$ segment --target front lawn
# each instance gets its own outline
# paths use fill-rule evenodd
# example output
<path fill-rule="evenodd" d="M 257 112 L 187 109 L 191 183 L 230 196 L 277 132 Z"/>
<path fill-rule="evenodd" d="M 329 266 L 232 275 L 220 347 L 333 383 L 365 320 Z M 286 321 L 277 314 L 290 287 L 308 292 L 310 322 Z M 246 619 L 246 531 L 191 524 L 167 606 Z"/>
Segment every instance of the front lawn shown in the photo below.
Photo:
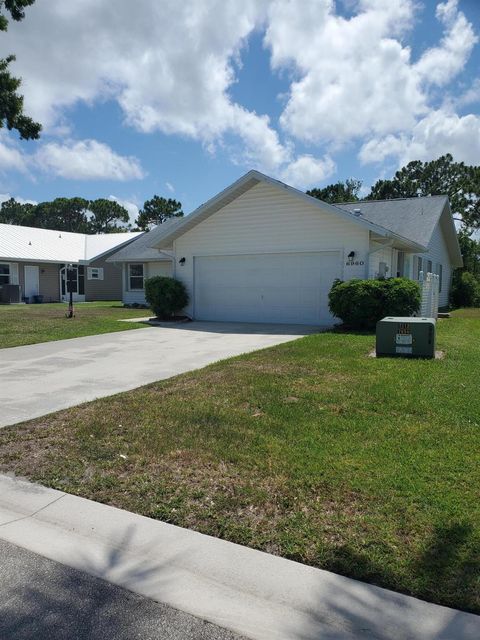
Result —
<path fill-rule="evenodd" d="M 145 326 L 141 324 L 116 322 L 120 319 L 150 316 L 149 310 L 141 309 L 126 309 L 122 307 L 122 302 L 107 302 L 75 303 L 75 318 L 69 319 L 65 317 L 69 306 L 64 303 L 21 305 L 0 305 L 0 348 L 4 348 L 36 343 L 139 328 Z"/>
<path fill-rule="evenodd" d="M 209 366 L 204 369 L 0 431 L 0 470 L 14 472 L 49 486 L 320 567 L 446 605 L 480 613 L 480 310 L 457 311 L 450 320 L 439 321 L 439 348 L 446 352 L 444 360 L 428 361 L 368 358 L 374 342 L 372 335 L 327 333 L 316 335 Z"/>

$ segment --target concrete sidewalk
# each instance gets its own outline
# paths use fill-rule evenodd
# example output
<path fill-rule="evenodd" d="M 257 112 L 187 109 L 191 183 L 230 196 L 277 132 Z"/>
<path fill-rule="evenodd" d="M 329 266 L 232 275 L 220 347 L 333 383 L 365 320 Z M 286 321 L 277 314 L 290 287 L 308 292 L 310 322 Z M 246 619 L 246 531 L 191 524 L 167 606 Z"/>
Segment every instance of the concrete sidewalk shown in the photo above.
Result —
<path fill-rule="evenodd" d="M 480 617 L 432 604 L 234 544 L 83 499 L 5 476 L 0 476 L 0 538 L 47 557 L 256 640 L 350 640 L 361 638 L 368 640 L 477 640 L 480 636 Z"/>
<path fill-rule="evenodd" d="M 147 328 L 136 331 L 118 332 L 10 348 L 0 349 L 0 364 L 3 376 L 0 388 L 0 427 L 31 419 L 87 401 L 125 391 L 207 365 L 218 360 L 282 343 L 319 330 L 304 326 L 193 322 L 184 324 Z"/>

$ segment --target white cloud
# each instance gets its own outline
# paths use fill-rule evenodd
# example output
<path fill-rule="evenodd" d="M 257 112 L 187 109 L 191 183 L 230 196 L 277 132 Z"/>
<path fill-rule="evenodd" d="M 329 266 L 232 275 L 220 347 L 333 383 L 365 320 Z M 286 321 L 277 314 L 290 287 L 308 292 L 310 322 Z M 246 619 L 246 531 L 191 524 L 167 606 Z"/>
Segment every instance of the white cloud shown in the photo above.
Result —
<path fill-rule="evenodd" d="M 462 70 L 471 53 L 474 45 L 479 41 L 471 25 L 464 14 L 458 10 L 458 0 L 449 0 L 437 5 L 436 16 L 445 25 L 445 31 L 440 46 L 429 48 L 421 57 L 414 68 L 420 75 L 424 82 L 442 86 L 446 84 Z"/>
<path fill-rule="evenodd" d="M 424 52 L 417 62 L 413 61 L 410 48 L 403 43 L 413 28 L 418 15 L 419 4 L 412 0 L 360 0 L 355 4 L 356 13 L 349 19 L 336 15 L 333 0 L 302 0 L 300 12 L 298 3 L 275 0 L 269 6 L 268 23 L 265 40 L 272 53 L 272 65 L 275 70 L 292 69 L 295 78 L 291 85 L 287 103 L 280 119 L 284 132 L 304 142 L 329 145 L 331 151 L 352 140 L 367 140 L 362 151 L 362 160 L 392 153 L 388 145 L 403 146 L 403 136 L 426 124 L 433 110 L 430 104 L 429 86 L 445 85 L 462 71 L 478 39 L 471 24 L 459 9 L 457 0 L 437 4 L 436 16 L 445 29 L 440 43 Z M 442 148 L 443 154 L 450 149 Z"/>
<path fill-rule="evenodd" d="M 0 131 L 0 171 L 4 172 L 14 170 L 23 173 L 28 173 L 27 161 L 19 146 L 8 133 L 4 131 Z"/>
<path fill-rule="evenodd" d="M 319 184 L 332 175 L 336 170 L 336 164 L 328 155 L 322 159 L 318 159 L 310 155 L 304 155 L 299 157 L 288 166 L 284 171 L 282 177 L 286 182 L 298 188 L 304 188 Z"/>
<path fill-rule="evenodd" d="M 441 109 L 434 111 L 418 122 L 411 133 L 395 136 L 391 135 L 384 138 L 374 138 L 363 145 L 359 155 L 362 163 L 382 162 L 388 157 L 397 158 L 400 167 L 413 159 L 428 160 L 436 158 L 448 152 L 452 154 L 456 161 L 462 161 L 468 164 L 478 165 L 480 155 L 480 116 L 470 114 L 462 117 L 452 112 L 448 112 Z"/>
<path fill-rule="evenodd" d="M 414 60 L 406 42 L 422 13 L 418 0 L 343 0 L 351 18 L 337 14 L 334 0 L 185 0 L 142 0 L 132 12 L 132 3 L 106 0 L 51 0 L 29 7 L 21 24 L 12 23 L 2 41 L 5 48 L 18 54 L 12 69 L 23 79 L 26 112 L 43 122 L 52 135 L 74 137 L 68 129 L 68 108 L 80 102 L 91 105 L 104 100 L 114 100 L 121 106 L 125 124 L 145 133 L 158 131 L 198 140 L 209 152 L 227 144 L 233 161 L 308 186 L 328 177 L 333 169 L 332 151 L 353 140 L 363 141 L 362 158 L 364 162 L 386 155 L 389 142 L 396 148 L 398 157 L 414 148 L 412 138 L 425 139 L 423 150 L 436 148 L 422 126 L 432 126 L 432 92 L 436 86 L 444 86 L 461 72 L 478 38 L 455 0 L 438 3 L 436 15 L 444 30 L 440 42 Z M 237 66 L 243 47 L 252 33 L 265 28 L 265 43 L 271 54 L 272 69 L 292 79 L 279 123 L 236 102 L 229 91 L 237 79 Z M 137 159 L 120 157 L 111 149 L 92 140 L 73 143 L 46 143 L 36 156 L 53 175 L 80 178 L 130 179 L 144 174 Z M 9 150 L 3 162 L 20 169 L 26 158 Z M 465 122 L 444 140 L 461 140 Z M 310 145 L 300 154 L 295 147 L 297 139 Z M 308 155 L 316 145 L 327 145 L 314 155 Z"/>
<path fill-rule="evenodd" d="M 455 105 L 462 107 L 477 103 L 480 103 L 480 78 L 476 78 L 466 90 L 455 98 L 452 102 Z"/>
<path fill-rule="evenodd" d="M 264 20 L 266 0 L 244 0 L 240 12 L 237 0 L 213 0 L 203 3 L 191 0 L 180 3 L 175 0 L 145 0 L 132 11 L 131 2 L 112 3 L 108 0 L 79 0 L 67 3 L 62 0 L 51 0 L 43 6 L 32 5 L 21 25 L 12 24 L 3 41 L 18 54 L 14 69 L 24 80 L 22 87 L 27 112 L 49 126 L 55 125 L 66 107 L 81 101 L 88 103 L 112 98 L 118 101 L 128 124 L 145 133 L 156 131 L 189 136 L 208 146 L 214 144 L 225 134 L 238 134 L 245 143 L 247 156 L 256 162 L 272 167 L 281 151 L 276 133 L 269 127 L 268 119 L 245 110 L 230 99 L 228 91 L 235 79 L 234 62 L 246 38 Z"/>
<path fill-rule="evenodd" d="M 108 0 L 79 0 L 67 3 L 62 0 L 50 0 L 45 6 L 35 5 L 29 8 L 21 25 L 12 24 L 3 41 L 18 53 L 14 68 L 24 80 L 22 87 L 27 112 L 47 125 L 47 132 L 58 133 L 65 126 L 64 109 L 79 102 L 91 103 L 112 98 L 121 106 L 127 124 L 145 133 L 160 131 L 167 134 L 178 134 L 199 140 L 210 152 L 233 136 L 237 140 L 233 161 L 271 173 L 279 173 L 296 158 L 291 145 L 282 141 L 267 115 L 250 111 L 231 99 L 229 91 L 236 78 L 235 64 L 248 37 L 265 22 L 269 0 L 243 0 L 240 11 L 237 0 L 186 0 L 180 3 L 175 0 L 145 0 L 132 11 L 130 2 L 112 3 Z M 56 157 L 48 166 L 61 175 L 63 163 L 56 160 L 57 150 L 54 146 L 49 152 Z M 82 162 L 78 168 L 88 176 L 88 169 Z"/>
<path fill-rule="evenodd" d="M 19 196 L 12 196 L 11 194 L 7 193 L 0 193 L 0 204 L 8 200 L 9 200 L 13 197 L 15 201 L 21 204 L 34 204 L 34 205 L 38 204 L 38 201 L 29 199 L 26 199 Z"/>
<path fill-rule="evenodd" d="M 123 199 L 113 195 L 109 195 L 108 199 L 116 202 L 123 206 L 127 210 L 129 214 L 130 221 L 133 225 L 138 216 L 139 211 L 139 207 L 136 202 L 129 200 Z"/>
<path fill-rule="evenodd" d="M 62 144 L 51 142 L 40 147 L 34 158 L 36 165 L 43 170 L 63 178 L 79 180 L 99 179 L 117 180 L 121 181 L 144 178 L 144 173 L 137 158 L 120 156 L 107 145 L 94 140 L 83 140 L 70 143 Z"/>
<path fill-rule="evenodd" d="M 413 126 L 417 116 L 427 111 L 426 99 L 420 88 L 417 74 L 412 71 L 409 48 L 402 45 L 400 37 L 410 29 L 415 15 L 415 6 L 411 0 L 364 0 L 358 3 L 358 13 L 349 19 L 336 15 L 334 3 L 329 0 L 303 0 L 300 12 L 298 4 L 278 0 L 271 4 L 265 41 L 272 51 L 272 64 L 275 70 L 292 66 L 299 77 L 292 83 L 288 101 L 281 118 L 281 123 L 285 131 L 303 141 L 321 143 L 340 142 L 371 133 L 389 133 Z"/>
<path fill-rule="evenodd" d="M 175 191 L 174 185 L 167 181 L 165 184 L 165 185 L 167 189 L 170 193 L 174 193 Z"/>

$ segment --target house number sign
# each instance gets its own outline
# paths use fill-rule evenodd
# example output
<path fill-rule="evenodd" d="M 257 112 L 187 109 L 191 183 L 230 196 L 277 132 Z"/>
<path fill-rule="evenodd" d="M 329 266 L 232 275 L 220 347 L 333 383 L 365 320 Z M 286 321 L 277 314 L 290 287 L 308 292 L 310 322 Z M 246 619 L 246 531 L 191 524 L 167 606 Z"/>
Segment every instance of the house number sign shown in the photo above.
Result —
<path fill-rule="evenodd" d="M 366 263 L 362 260 L 358 260 L 360 261 L 348 261 L 344 264 L 347 266 L 362 266 Z"/>

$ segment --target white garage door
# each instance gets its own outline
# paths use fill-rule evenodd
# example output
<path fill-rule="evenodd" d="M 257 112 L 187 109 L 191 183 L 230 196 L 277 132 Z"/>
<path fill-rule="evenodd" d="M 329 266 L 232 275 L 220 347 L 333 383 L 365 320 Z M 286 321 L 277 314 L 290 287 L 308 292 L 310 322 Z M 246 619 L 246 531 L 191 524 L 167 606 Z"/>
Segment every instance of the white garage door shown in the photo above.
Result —
<path fill-rule="evenodd" d="M 333 319 L 328 309 L 328 292 L 333 280 L 340 275 L 340 254 L 336 252 L 312 252 L 307 253 L 259 254 L 236 256 L 219 256 L 195 257 L 194 306 L 194 317 L 199 320 L 315 324 L 331 324 Z"/>

